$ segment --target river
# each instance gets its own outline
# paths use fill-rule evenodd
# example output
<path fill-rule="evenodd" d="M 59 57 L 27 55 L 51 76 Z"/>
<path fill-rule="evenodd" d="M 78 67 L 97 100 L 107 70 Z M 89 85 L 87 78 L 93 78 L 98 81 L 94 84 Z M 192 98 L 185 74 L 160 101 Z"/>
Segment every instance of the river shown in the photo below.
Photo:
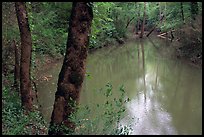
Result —
<path fill-rule="evenodd" d="M 128 42 L 123 45 L 115 45 L 102 48 L 88 54 L 86 67 L 86 71 L 89 76 L 86 77 L 83 83 L 83 87 L 80 96 L 80 103 L 92 106 L 96 104 L 104 103 L 105 97 L 98 93 L 99 89 L 103 88 L 109 82 L 113 87 L 113 95 L 117 97 L 119 93 L 118 90 L 120 85 L 124 85 L 127 96 L 131 100 L 126 105 L 126 116 L 119 122 L 123 125 L 127 125 L 130 118 L 134 117 L 136 118 L 131 120 L 132 124 L 132 130 L 131 134 L 143 135 L 154 134 L 166 135 L 173 134 L 202 134 L 202 69 L 188 64 L 176 58 L 173 46 L 177 44 L 157 38 L 153 38 L 151 39 L 147 38 L 143 40 L 136 39 Z M 49 122 L 53 106 L 57 83 L 58 75 L 62 65 L 62 62 L 54 63 L 52 67 L 47 70 L 41 72 L 41 76 L 50 76 L 49 79 L 38 81 L 37 86 L 39 94 L 39 102 L 42 106 L 42 112 L 46 120 Z"/>

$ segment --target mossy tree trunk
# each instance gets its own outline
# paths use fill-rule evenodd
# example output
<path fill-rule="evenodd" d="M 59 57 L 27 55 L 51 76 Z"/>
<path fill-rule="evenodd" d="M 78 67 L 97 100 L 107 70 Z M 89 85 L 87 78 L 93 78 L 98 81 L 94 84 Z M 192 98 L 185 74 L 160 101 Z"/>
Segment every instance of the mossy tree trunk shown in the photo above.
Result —
<path fill-rule="evenodd" d="M 85 74 L 85 63 L 87 56 L 87 51 L 89 43 L 89 38 L 91 26 L 91 22 L 93 18 L 93 13 L 92 8 L 89 3 L 83 2 L 73 2 L 70 20 L 69 23 L 69 30 L 66 50 L 66 54 L 64 59 L 62 68 L 59 75 L 58 83 L 58 87 L 55 95 L 55 99 L 54 106 L 51 118 L 50 126 L 48 134 L 52 135 L 57 134 L 65 134 L 63 130 L 57 129 L 58 126 L 59 128 L 62 124 L 63 125 L 73 130 L 75 127 L 74 123 L 71 122 L 68 118 L 73 111 L 74 111 L 74 107 L 72 104 L 72 100 L 78 102 L 80 90 L 81 90 L 82 84 Z"/>
<path fill-rule="evenodd" d="M 32 102 L 31 85 L 30 74 L 31 56 L 32 45 L 30 27 L 29 29 L 28 17 L 26 9 L 26 5 L 25 2 L 15 2 L 16 13 L 19 27 L 21 40 L 21 52 L 20 71 L 20 91 L 21 95 L 22 105 L 26 110 L 31 111 L 32 109 Z"/>

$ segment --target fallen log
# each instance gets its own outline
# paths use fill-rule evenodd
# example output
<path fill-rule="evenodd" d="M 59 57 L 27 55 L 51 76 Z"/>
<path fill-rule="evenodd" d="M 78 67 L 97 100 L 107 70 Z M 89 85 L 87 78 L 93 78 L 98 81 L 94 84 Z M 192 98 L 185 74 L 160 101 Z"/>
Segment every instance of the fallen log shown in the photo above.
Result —
<path fill-rule="evenodd" d="M 156 35 L 159 37 L 165 39 L 167 39 L 171 41 L 173 40 L 170 38 L 159 35 Z"/>
<path fill-rule="evenodd" d="M 156 35 L 161 38 L 170 40 L 171 41 L 179 41 L 180 39 L 181 38 L 177 38 L 176 40 L 174 40 L 171 38 L 165 37 L 160 35 Z"/>
<path fill-rule="evenodd" d="M 168 34 L 168 32 L 166 32 L 164 33 L 158 35 L 161 36 Z"/>
<path fill-rule="evenodd" d="M 159 35 L 157 35 L 158 37 L 166 39 L 166 37 Z"/>
<path fill-rule="evenodd" d="M 163 34 L 158 34 L 161 36 L 169 33 L 170 32 L 174 32 L 176 30 L 170 30 L 170 31 L 162 33 Z"/>

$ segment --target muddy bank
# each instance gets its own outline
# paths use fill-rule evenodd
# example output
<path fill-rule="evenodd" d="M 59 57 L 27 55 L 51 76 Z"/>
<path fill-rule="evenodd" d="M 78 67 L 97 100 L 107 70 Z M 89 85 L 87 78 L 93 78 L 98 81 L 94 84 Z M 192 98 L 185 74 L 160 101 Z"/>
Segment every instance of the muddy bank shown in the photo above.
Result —
<path fill-rule="evenodd" d="M 48 55 L 38 55 L 35 60 L 36 68 L 34 71 L 36 81 L 37 80 L 41 80 L 39 81 L 46 80 L 47 80 L 53 76 L 47 76 L 41 75 L 45 72 L 56 66 L 57 63 L 58 65 L 61 61 L 61 64 L 63 64 L 63 61 L 64 57 L 63 56 L 55 58 Z"/>

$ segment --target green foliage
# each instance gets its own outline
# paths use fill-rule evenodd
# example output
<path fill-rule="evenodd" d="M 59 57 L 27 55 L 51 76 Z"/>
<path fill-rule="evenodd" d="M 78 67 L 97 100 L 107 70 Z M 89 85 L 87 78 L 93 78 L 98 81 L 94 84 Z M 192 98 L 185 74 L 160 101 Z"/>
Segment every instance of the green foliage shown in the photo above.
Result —
<path fill-rule="evenodd" d="M 181 41 L 181 45 L 180 43 L 178 50 L 177 48 L 180 57 L 183 57 L 188 58 L 193 62 L 197 64 L 202 65 L 202 16 L 197 16 L 196 20 L 191 24 L 188 24 L 184 25 L 180 30 L 179 28 L 179 33 L 182 34 L 183 38 L 182 36 L 180 40 Z"/>
<path fill-rule="evenodd" d="M 70 120 L 75 123 L 76 127 L 74 132 L 71 134 L 78 135 L 113 135 L 130 134 L 131 130 L 131 125 L 122 126 L 119 121 L 123 118 L 126 111 L 125 105 L 129 100 L 129 98 L 126 98 L 123 84 L 119 89 L 120 94 L 119 98 L 112 98 L 112 92 L 113 86 L 109 83 L 105 86 L 105 90 L 100 90 L 100 94 L 102 94 L 106 96 L 106 100 L 104 100 L 104 104 L 94 104 L 95 108 L 90 108 L 89 106 L 81 104 L 77 106 L 77 110 L 69 117 Z"/>
<path fill-rule="evenodd" d="M 2 38 L 3 42 L 8 42 L 9 43 L 14 39 L 18 41 L 20 37 L 19 35 L 20 33 L 19 34 L 19 29 L 17 25 L 15 24 L 17 24 L 17 20 L 14 6 L 14 3 L 10 2 L 3 2 L 2 5 Z M 3 43 L 5 44 L 7 43 Z"/>
<path fill-rule="evenodd" d="M 2 134 L 5 135 L 23 135 L 30 134 L 28 135 L 37 134 L 46 134 L 46 124 L 44 120 L 39 111 L 34 111 L 28 114 L 25 114 L 25 110 L 21 108 L 21 101 L 19 96 L 17 92 L 11 88 L 7 86 L 3 86 L 2 93 Z"/>
<path fill-rule="evenodd" d="M 126 135 L 130 134 L 132 130 L 130 121 L 128 125 L 122 125 L 121 126 L 120 121 L 124 116 L 126 112 L 126 109 L 125 104 L 130 101 L 130 99 L 126 97 L 125 90 L 123 85 L 119 87 L 120 96 L 117 98 L 113 98 L 112 96 L 112 92 L 113 86 L 109 83 L 107 83 L 106 87 L 105 85 L 105 90 L 101 89 L 100 94 L 105 96 L 107 100 L 104 100 L 104 104 L 93 104 L 94 108 L 89 107 L 91 106 L 80 104 L 76 105 L 76 101 L 73 105 L 73 102 L 70 104 L 76 108 L 76 111 L 69 116 L 68 119 L 75 124 L 75 128 L 76 127 L 74 131 L 66 127 L 63 123 L 60 125 L 54 125 L 50 127 L 50 130 L 59 133 L 63 133 L 69 135 L 122 135 Z"/>
<path fill-rule="evenodd" d="M 91 73 L 87 72 L 86 71 L 85 76 L 90 79 L 91 77 Z"/>
<path fill-rule="evenodd" d="M 14 46 L 12 46 L 13 40 L 16 40 L 17 45 L 18 44 L 20 39 L 20 35 L 18 25 L 15 24 L 17 24 L 17 20 L 14 5 L 14 3 L 10 2 L 3 2 L 2 5 L 2 63 L 3 73 L 7 73 L 13 70 L 14 58 Z"/>
<path fill-rule="evenodd" d="M 125 3 L 121 2 L 117 3 L 115 3 L 115 7 L 113 9 L 112 15 L 114 19 L 114 24 L 116 28 L 117 34 L 118 32 L 118 37 L 126 37 L 127 28 L 126 27 L 128 20 L 129 20 L 134 17 L 136 16 L 136 7 L 134 3 L 130 2 Z"/>
<path fill-rule="evenodd" d="M 171 30 L 175 30 L 174 34 L 173 32 L 174 37 L 174 41 L 175 39 L 179 40 L 179 42 L 176 48 L 177 53 L 177 57 L 183 57 L 193 62 L 200 65 L 202 64 L 202 13 L 201 2 L 198 2 L 198 12 L 195 11 L 197 10 L 193 10 L 191 9 L 192 3 L 190 2 L 182 2 L 182 8 L 181 7 L 181 2 L 166 2 L 165 6 L 165 3 L 160 4 L 161 11 L 165 13 L 164 15 L 166 15 L 163 20 L 159 25 L 159 21 L 160 20 L 155 20 L 158 18 L 159 12 L 159 5 L 158 5 L 151 3 L 151 8 L 149 8 L 148 13 L 149 14 L 148 18 L 148 22 L 154 22 L 154 24 L 158 24 L 157 28 L 160 28 L 162 32 L 167 32 Z M 183 17 L 182 14 L 181 9 L 184 9 L 183 10 Z M 192 12 L 192 11 L 197 13 L 198 14 L 192 13 Z M 192 15 L 194 16 L 196 17 L 192 17 Z M 183 19 L 184 16 L 184 21 Z"/>
<path fill-rule="evenodd" d="M 62 124 L 56 125 L 58 124 L 54 124 L 48 128 L 50 129 L 49 130 L 53 132 L 54 133 L 62 134 L 66 133 L 68 135 L 73 133 L 74 131 L 71 129 L 65 126 L 63 122 Z"/>
<path fill-rule="evenodd" d="M 146 15 L 148 20 L 147 25 L 147 27 L 151 29 L 153 27 L 154 27 L 155 24 L 158 23 L 159 19 L 159 5 L 155 2 L 151 2 L 147 4 L 147 15 Z"/>
<path fill-rule="evenodd" d="M 55 56 L 64 55 L 65 51 L 66 44 L 67 38 L 67 29 L 69 12 L 66 12 L 70 10 L 70 3 L 62 4 L 64 3 L 54 3 L 44 2 L 34 5 L 33 6 L 31 2 L 30 5 L 30 9 L 28 5 L 30 25 L 32 33 L 33 51 L 39 54 L 48 54 L 54 57 Z M 68 14 L 64 14 L 62 13 L 67 13 Z"/>
<path fill-rule="evenodd" d="M 111 6 L 113 5 L 112 1 L 111 3 L 99 2 L 101 3 L 94 3 L 93 9 L 94 17 L 92 23 L 91 34 L 89 48 L 96 48 L 105 43 L 103 42 L 106 41 L 108 37 L 112 37 L 113 33 L 115 30 L 114 23 L 113 25 L 113 20 L 109 17 L 110 15 Z"/>
<path fill-rule="evenodd" d="M 89 48 L 96 48 L 100 47 L 104 45 L 109 45 L 115 41 L 117 39 L 126 37 L 127 28 L 126 27 L 128 19 L 130 19 L 135 16 L 135 11 L 134 6 L 136 5 L 129 3 L 123 3 L 105 2 L 95 2 L 93 7 L 94 17 L 92 23 L 91 33 L 90 42 Z"/>

